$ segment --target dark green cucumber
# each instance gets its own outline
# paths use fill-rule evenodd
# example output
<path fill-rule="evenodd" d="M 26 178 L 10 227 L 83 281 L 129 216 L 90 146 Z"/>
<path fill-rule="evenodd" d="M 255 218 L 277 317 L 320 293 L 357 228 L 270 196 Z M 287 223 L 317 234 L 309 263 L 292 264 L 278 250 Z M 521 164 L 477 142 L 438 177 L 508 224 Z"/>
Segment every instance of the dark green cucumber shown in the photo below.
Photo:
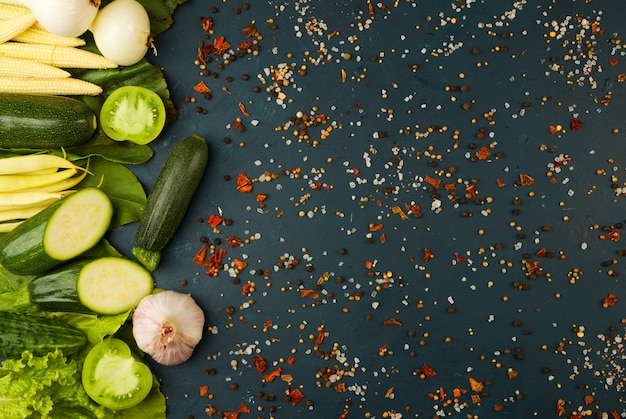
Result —
<path fill-rule="evenodd" d="M 80 101 L 69 97 L 15 94 L 1 93 L 0 98 L 0 148 L 23 148 L 40 149 L 70 147 L 82 144 L 88 141 L 94 133 L 97 126 L 96 117 L 93 111 L 86 105 Z"/>
<path fill-rule="evenodd" d="M 205 139 L 197 135 L 191 135 L 178 143 L 174 148 L 162 168 L 148 197 L 146 208 L 139 224 L 132 253 L 148 270 L 153 271 L 160 264 L 161 252 L 178 229 L 185 215 L 194 194 L 202 178 L 208 159 L 208 147 Z"/>
<path fill-rule="evenodd" d="M 36 356 L 42 356 L 59 349 L 67 356 L 78 352 L 86 346 L 87 340 L 83 332 L 60 320 L 50 318 L 4 312 L 0 312 L 0 357 L 9 358 L 19 358 L 23 351 L 28 350 Z"/>
<path fill-rule="evenodd" d="M 81 254 L 95 245 L 104 235 L 109 226 L 113 212 L 112 204 L 106 194 L 97 188 L 85 188 L 64 198 L 48 207 L 19 225 L 0 239 L 0 264 L 12 273 L 23 275 L 39 275 Z"/>

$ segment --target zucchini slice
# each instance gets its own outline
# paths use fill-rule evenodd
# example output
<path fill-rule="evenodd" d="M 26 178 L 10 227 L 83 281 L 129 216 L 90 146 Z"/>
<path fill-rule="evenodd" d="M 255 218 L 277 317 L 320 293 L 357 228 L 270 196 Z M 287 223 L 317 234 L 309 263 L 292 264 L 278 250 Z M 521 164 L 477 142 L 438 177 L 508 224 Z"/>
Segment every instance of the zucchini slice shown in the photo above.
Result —
<path fill-rule="evenodd" d="M 39 275 L 81 254 L 99 242 L 106 232 L 110 224 L 113 213 L 113 208 L 110 200 L 104 192 L 96 188 L 85 188 L 56 202 L 26 221 L 4 236 L 0 242 L 0 264 L 12 273 L 24 275 Z"/>
<path fill-rule="evenodd" d="M 154 281 L 150 273 L 141 265 L 128 259 L 117 257 L 105 257 L 93 261 L 83 266 L 79 273 L 76 284 L 76 288 L 80 301 L 84 306 L 97 313 L 111 315 L 120 313 L 136 307 L 142 298 L 152 293 L 154 286 Z"/>

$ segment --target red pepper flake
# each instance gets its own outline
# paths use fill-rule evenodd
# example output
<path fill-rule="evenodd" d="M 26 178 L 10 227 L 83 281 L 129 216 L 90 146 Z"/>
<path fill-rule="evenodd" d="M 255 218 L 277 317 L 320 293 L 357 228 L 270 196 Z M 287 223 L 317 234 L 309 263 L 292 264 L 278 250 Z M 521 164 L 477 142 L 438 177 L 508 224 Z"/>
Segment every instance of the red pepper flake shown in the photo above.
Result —
<path fill-rule="evenodd" d="M 617 297 L 615 293 L 611 292 L 602 300 L 602 308 L 606 308 L 614 306 L 617 302 Z"/>
<path fill-rule="evenodd" d="M 239 415 L 239 412 L 223 412 L 224 414 L 224 418 L 227 419 L 238 419 Z"/>
<path fill-rule="evenodd" d="M 199 93 L 209 93 L 213 91 L 208 87 L 204 81 L 200 81 L 200 82 L 196 84 L 193 88 L 193 90 Z"/>
<path fill-rule="evenodd" d="M 562 399 L 558 399 L 557 402 L 556 407 L 557 413 L 559 417 L 564 416 L 568 413 L 567 412 L 564 406 L 565 405 L 565 401 Z"/>
<path fill-rule="evenodd" d="M 348 415 L 349 411 L 345 410 L 347 411 L 345 411 L 337 418 L 340 419 L 345 419 Z"/>
<path fill-rule="evenodd" d="M 201 397 L 206 397 L 208 394 L 208 389 L 209 389 L 208 385 L 203 385 L 199 387 L 199 393 Z"/>
<path fill-rule="evenodd" d="M 257 371 L 261 374 L 265 373 L 267 369 L 267 363 L 262 356 L 258 355 L 254 355 L 252 358 L 253 365 L 256 371 Z"/>
<path fill-rule="evenodd" d="M 248 264 L 244 261 L 239 259 L 234 258 L 236 259 L 233 259 L 233 264 L 237 270 L 241 271 L 245 269 L 246 268 Z"/>
<path fill-rule="evenodd" d="M 213 25 L 213 21 L 211 17 L 200 17 L 202 29 L 208 32 L 209 31 L 210 31 Z"/>
<path fill-rule="evenodd" d="M 250 116 L 250 115 L 246 109 L 244 104 L 241 101 L 240 103 L 239 101 L 238 106 L 241 112 L 244 116 Z"/>
<path fill-rule="evenodd" d="M 251 192 L 253 188 L 252 183 L 249 177 L 244 173 L 240 173 L 236 176 L 237 188 L 238 191 L 243 193 L 247 193 Z"/>
<path fill-rule="evenodd" d="M 392 396 L 393 394 L 395 389 L 394 387 L 390 387 L 386 392 L 384 397 L 387 398 L 393 397 Z"/>
<path fill-rule="evenodd" d="M 522 173 L 522 174 L 519 175 L 519 185 L 522 186 L 530 186 L 534 184 L 534 178 L 527 174 Z"/>
<path fill-rule="evenodd" d="M 268 197 L 268 195 L 263 193 L 260 193 L 256 195 L 256 201 L 262 203 L 266 201 Z"/>
<path fill-rule="evenodd" d="M 499 178 L 497 178 L 496 181 L 496 183 L 498 187 L 503 187 L 507 185 Z"/>
<path fill-rule="evenodd" d="M 618 419 L 620 418 L 620 414 L 615 410 L 611 410 L 610 412 L 612 419 Z"/>
<path fill-rule="evenodd" d="M 289 387 L 288 386 L 286 393 L 291 401 L 291 402 L 293 406 L 297 405 L 300 401 L 304 399 L 304 396 L 300 390 Z"/>
<path fill-rule="evenodd" d="M 439 188 L 439 187 L 441 183 L 441 179 L 435 178 L 428 175 L 424 177 L 424 181 L 432 186 L 436 189 Z"/>
<path fill-rule="evenodd" d="M 220 56 L 227 52 L 230 47 L 230 42 L 226 41 L 224 36 L 220 36 L 216 38 L 215 38 L 213 43 L 215 50 L 214 49 L 214 54 Z"/>
<path fill-rule="evenodd" d="M 577 118 L 572 118 L 571 121 L 571 129 L 572 131 L 576 131 L 582 128 L 582 121 Z"/>
<path fill-rule="evenodd" d="M 477 193 L 476 189 L 474 185 L 467 185 L 466 188 L 466 193 L 473 198 L 475 198 L 477 197 Z"/>
<path fill-rule="evenodd" d="M 236 48 L 241 51 L 246 51 L 253 45 L 248 41 L 244 41 L 239 44 L 238 44 Z"/>
<path fill-rule="evenodd" d="M 467 262 L 468 259 L 461 256 L 460 256 L 458 252 L 455 252 L 455 259 L 457 263 L 462 263 Z"/>
<path fill-rule="evenodd" d="M 194 257 L 193 260 L 194 263 L 202 266 L 205 260 L 206 255 L 208 251 L 207 247 L 203 245 L 199 250 Z"/>
<path fill-rule="evenodd" d="M 448 191 L 455 190 L 456 188 L 456 183 L 452 182 L 449 182 L 444 185 L 445 190 Z"/>
<path fill-rule="evenodd" d="M 219 225 L 224 221 L 224 218 L 220 216 L 213 214 L 211 214 L 208 219 L 208 223 L 212 228 L 216 228 Z"/>
<path fill-rule="evenodd" d="M 482 146 L 480 150 L 475 153 L 476 157 L 481 160 L 486 160 L 491 154 L 491 152 L 489 148 L 485 146 Z"/>
<path fill-rule="evenodd" d="M 251 411 L 244 403 L 241 403 L 237 410 L 238 413 L 244 413 L 248 414 L 252 412 Z"/>
<path fill-rule="evenodd" d="M 557 127 L 553 125 L 550 125 L 549 127 L 549 131 L 551 135 L 553 135 L 557 133 L 558 131 Z"/>
<path fill-rule="evenodd" d="M 383 322 L 383 326 L 390 326 L 394 325 L 401 326 L 402 324 L 401 322 L 394 318 L 389 318 Z"/>
<path fill-rule="evenodd" d="M 611 66 L 616 66 L 618 63 L 618 59 L 617 59 L 611 58 L 613 59 L 609 59 L 608 61 Z"/>
<path fill-rule="evenodd" d="M 619 241 L 621 237 L 621 235 L 620 230 L 611 230 L 613 231 L 608 232 L 605 234 L 600 235 L 600 239 L 605 240 L 603 239 L 608 239 L 612 241 Z"/>
<path fill-rule="evenodd" d="M 376 232 L 381 231 L 384 225 L 382 223 L 380 224 L 376 224 L 370 223 L 372 224 L 369 224 L 368 228 L 370 232 Z"/>
<path fill-rule="evenodd" d="M 431 252 L 429 248 L 424 248 L 424 253 L 423 260 L 424 262 L 428 262 L 430 259 L 434 258 L 434 254 Z"/>
<path fill-rule="evenodd" d="M 263 377 L 263 381 L 266 382 L 273 382 L 275 378 L 280 377 L 282 371 L 283 370 L 279 367 Z"/>
<path fill-rule="evenodd" d="M 319 298 L 319 294 L 314 291 L 315 290 L 310 289 L 300 290 L 300 297 L 303 298 L 311 297 L 311 298 L 315 299 Z"/>
<path fill-rule="evenodd" d="M 425 375 L 426 377 L 430 378 L 435 376 L 436 374 L 436 372 L 432 367 L 425 363 L 424 362 L 420 369 L 421 373 Z"/>
<path fill-rule="evenodd" d="M 217 412 L 217 408 L 212 405 L 209 405 L 209 408 L 206 410 L 207 416 L 211 417 Z"/>
<path fill-rule="evenodd" d="M 288 365 L 293 365 L 295 362 L 296 358 L 293 356 L 289 356 L 286 361 Z"/>
<path fill-rule="evenodd" d="M 241 293 L 242 295 L 246 295 L 250 293 L 252 288 L 252 284 L 249 282 L 242 286 L 242 290 Z"/>
<path fill-rule="evenodd" d="M 242 29 L 242 33 L 243 33 L 245 37 L 249 37 L 256 36 L 258 35 L 258 31 L 254 23 L 251 23 L 251 24 L 243 28 Z"/>
<path fill-rule="evenodd" d="M 371 0 L 368 0 L 368 10 L 370 15 L 374 15 L 374 7 L 371 2 Z"/>
<path fill-rule="evenodd" d="M 325 338 L 325 333 L 323 329 L 320 329 L 314 343 L 314 350 L 318 350 L 318 349 L 321 345 L 323 342 Z"/>
<path fill-rule="evenodd" d="M 593 403 L 595 399 L 594 396 L 590 395 L 586 395 L 584 398 L 584 401 L 585 405 L 589 405 Z"/>
<path fill-rule="evenodd" d="M 231 236 L 227 238 L 226 237 L 226 241 L 229 246 L 229 247 L 233 248 L 242 245 L 243 241 L 239 238 L 235 236 Z"/>

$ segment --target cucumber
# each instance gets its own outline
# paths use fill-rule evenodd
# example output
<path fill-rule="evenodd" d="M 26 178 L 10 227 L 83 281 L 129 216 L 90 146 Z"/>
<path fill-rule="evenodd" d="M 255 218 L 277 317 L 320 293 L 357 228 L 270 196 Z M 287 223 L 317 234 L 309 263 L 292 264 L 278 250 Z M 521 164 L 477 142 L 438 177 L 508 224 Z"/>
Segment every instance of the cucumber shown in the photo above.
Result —
<path fill-rule="evenodd" d="M 87 339 L 84 333 L 69 324 L 57 319 L 28 315 L 4 312 L 0 312 L 0 357 L 9 358 L 19 358 L 24 350 L 28 350 L 35 356 L 42 356 L 59 349 L 67 356 L 77 353 L 87 345 Z"/>
<path fill-rule="evenodd" d="M 113 212 L 113 208 L 110 200 L 106 194 L 97 188 L 89 187 L 72 194 L 51 205 L 34 216 L 26 220 L 0 239 L 0 264 L 10 272 L 21 275 L 39 275 L 81 254 L 95 245 L 105 234 L 110 224 Z"/>
<path fill-rule="evenodd" d="M 1 93 L 0 98 L 0 148 L 17 148 L 44 149 L 76 146 L 87 142 L 93 135 L 97 126 L 96 117 L 93 111 L 85 104 L 79 100 L 67 97 Z"/>
<path fill-rule="evenodd" d="M 72 262 L 34 279 L 20 289 L 0 295 L 0 311 L 12 311 L 32 308 L 33 304 L 39 310 L 52 312 L 57 311 L 65 312 L 94 313 L 110 315 L 119 314 L 135 307 L 143 297 L 153 292 L 154 281 L 151 275 L 142 265 L 123 257 L 104 257 L 96 259 L 88 259 Z"/>
<path fill-rule="evenodd" d="M 208 147 L 204 138 L 194 134 L 180 141 L 173 149 L 160 172 L 148 197 L 146 207 L 139 224 L 132 253 L 148 270 L 153 271 L 159 265 L 162 251 L 178 229 L 185 215 L 194 194 L 202 178 L 208 159 Z"/>

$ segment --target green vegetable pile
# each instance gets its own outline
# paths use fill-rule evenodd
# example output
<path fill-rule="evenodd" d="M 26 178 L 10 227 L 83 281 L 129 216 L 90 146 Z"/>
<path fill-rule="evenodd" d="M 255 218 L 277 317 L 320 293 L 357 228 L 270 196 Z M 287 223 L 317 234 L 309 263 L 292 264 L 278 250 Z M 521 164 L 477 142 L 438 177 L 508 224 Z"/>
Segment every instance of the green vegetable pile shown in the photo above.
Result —
<path fill-rule="evenodd" d="M 84 366 L 94 366 L 92 348 L 99 347 L 101 357 L 109 356 L 103 343 L 130 350 L 119 360 L 130 359 L 135 363 L 133 368 L 142 368 L 146 365 L 142 360 L 143 354 L 136 346 L 129 321 L 132 309 L 119 314 L 107 315 L 85 312 L 42 311 L 37 304 L 23 300 L 23 291 L 35 279 L 35 275 L 18 275 L 0 266 L 0 307 L 8 312 L 12 306 L 24 316 L 61 320 L 84 334 L 87 341 L 85 348 L 74 354 L 68 355 L 56 350 L 37 357 L 32 350 L 24 350 L 19 358 L 3 359 L 0 368 L 0 417 L 7 419 L 30 417 L 69 418 L 164 418 L 166 409 L 165 396 L 160 392 L 158 379 L 151 372 L 151 386 L 148 395 L 139 404 L 133 405 L 123 400 L 95 402 L 95 392 L 91 398 L 83 385 L 95 371 Z M 127 165 L 143 164 L 152 158 L 154 152 L 148 145 L 125 141 L 117 141 L 109 137 L 99 124 L 89 142 L 64 149 L 49 150 L 25 148 L 3 149 L 0 158 L 22 154 L 49 153 L 62 156 L 88 169 L 89 175 L 77 186 L 79 190 L 96 187 L 107 195 L 113 208 L 109 230 L 140 220 L 146 207 L 147 197 L 143 187 Z M 145 59 L 133 65 L 111 70 L 72 70 L 72 76 L 98 84 L 103 90 L 102 95 L 77 97 L 99 115 L 105 99 L 114 91 L 123 86 L 140 86 L 155 92 L 162 100 L 165 107 L 165 126 L 172 124 L 177 118 L 177 111 L 170 97 L 163 71 Z M 153 36 L 167 30 L 172 23 L 172 15 L 176 7 L 187 0 L 139 0 L 149 14 Z M 81 256 L 95 259 L 109 257 L 124 257 L 103 238 L 98 244 Z M 96 50 L 94 40 L 86 33 L 87 49 Z M 142 383 L 144 394 L 146 387 L 145 370 Z M 103 7 L 112 0 L 102 1 Z"/>

